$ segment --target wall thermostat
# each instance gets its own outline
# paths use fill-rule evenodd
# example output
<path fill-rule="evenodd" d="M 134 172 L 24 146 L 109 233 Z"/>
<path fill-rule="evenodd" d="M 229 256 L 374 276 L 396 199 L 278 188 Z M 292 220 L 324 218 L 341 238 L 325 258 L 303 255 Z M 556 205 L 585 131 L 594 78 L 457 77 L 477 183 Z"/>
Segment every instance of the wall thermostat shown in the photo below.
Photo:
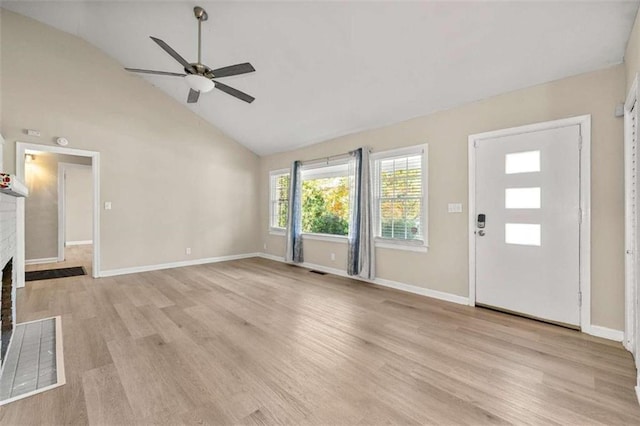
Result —
<path fill-rule="evenodd" d="M 56 140 L 56 143 L 61 146 L 67 146 L 69 142 L 66 138 L 62 137 L 58 137 Z"/>

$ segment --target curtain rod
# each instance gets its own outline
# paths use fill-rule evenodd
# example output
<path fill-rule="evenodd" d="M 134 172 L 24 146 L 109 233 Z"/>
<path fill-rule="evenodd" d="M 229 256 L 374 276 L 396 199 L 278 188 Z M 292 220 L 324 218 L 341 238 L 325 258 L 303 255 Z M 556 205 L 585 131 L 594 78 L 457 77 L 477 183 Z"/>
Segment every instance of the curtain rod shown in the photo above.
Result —
<path fill-rule="evenodd" d="M 302 165 L 308 165 L 324 163 L 329 163 L 329 161 L 333 161 L 338 160 L 350 158 L 350 154 L 348 153 L 343 153 L 345 154 L 341 154 L 330 156 L 307 160 L 301 162 Z"/>

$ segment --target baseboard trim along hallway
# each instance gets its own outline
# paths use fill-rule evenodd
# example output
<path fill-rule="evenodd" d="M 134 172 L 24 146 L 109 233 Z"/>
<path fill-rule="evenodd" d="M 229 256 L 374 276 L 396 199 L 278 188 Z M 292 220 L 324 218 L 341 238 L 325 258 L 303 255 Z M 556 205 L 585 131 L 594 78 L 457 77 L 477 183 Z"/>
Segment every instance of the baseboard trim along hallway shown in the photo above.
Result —
<path fill-rule="evenodd" d="M 248 253 L 244 254 L 232 255 L 197 259 L 184 261 L 172 262 L 160 264 L 141 266 L 125 268 L 100 271 L 99 276 L 102 277 L 107 277 L 159 270 L 191 266 L 235 260 L 250 258 L 259 256 L 259 253 Z"/>

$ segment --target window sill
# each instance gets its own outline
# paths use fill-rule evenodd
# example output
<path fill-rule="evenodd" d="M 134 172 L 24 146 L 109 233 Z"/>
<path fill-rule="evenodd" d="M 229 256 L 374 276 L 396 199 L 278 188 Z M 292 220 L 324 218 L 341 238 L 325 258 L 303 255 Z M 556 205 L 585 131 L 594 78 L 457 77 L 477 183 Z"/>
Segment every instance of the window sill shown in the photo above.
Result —
<path fill-rule="evenodd" d="M 270 228 L 269 233 L 271 235 L 282 236 L 286 236 L 286 230 L 277 228 Z"/>
<path fill-rule="evenodd" d="M 381 248 L 397 250 L 416 252 L 426 253 L 428 250 L 428 246 L 421 244 L 414 244 L 399 242 L 392 242 L 384 240 L 375 240 L 375 248 Z"/>
<path fill-rule="evenodd" d="M 304 233 L 302 235 L 303 240 L 305 239 L 323 241 L 336 243 L 347 244 L 348 240 L 347 236 L 334 235 L 328 234 Z"/>

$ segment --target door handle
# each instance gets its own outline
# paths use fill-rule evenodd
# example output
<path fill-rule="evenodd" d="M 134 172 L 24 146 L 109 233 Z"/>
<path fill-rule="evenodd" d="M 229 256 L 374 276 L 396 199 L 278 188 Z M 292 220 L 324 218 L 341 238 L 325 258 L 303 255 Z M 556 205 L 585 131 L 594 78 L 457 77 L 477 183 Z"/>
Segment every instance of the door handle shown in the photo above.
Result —
<path fill-rule="evenodd" d="M 477 219 L 477 228 L 481 229 L 485 228 L 486 220 L 486 215 L 484 214 L 478 214 Z"/>

